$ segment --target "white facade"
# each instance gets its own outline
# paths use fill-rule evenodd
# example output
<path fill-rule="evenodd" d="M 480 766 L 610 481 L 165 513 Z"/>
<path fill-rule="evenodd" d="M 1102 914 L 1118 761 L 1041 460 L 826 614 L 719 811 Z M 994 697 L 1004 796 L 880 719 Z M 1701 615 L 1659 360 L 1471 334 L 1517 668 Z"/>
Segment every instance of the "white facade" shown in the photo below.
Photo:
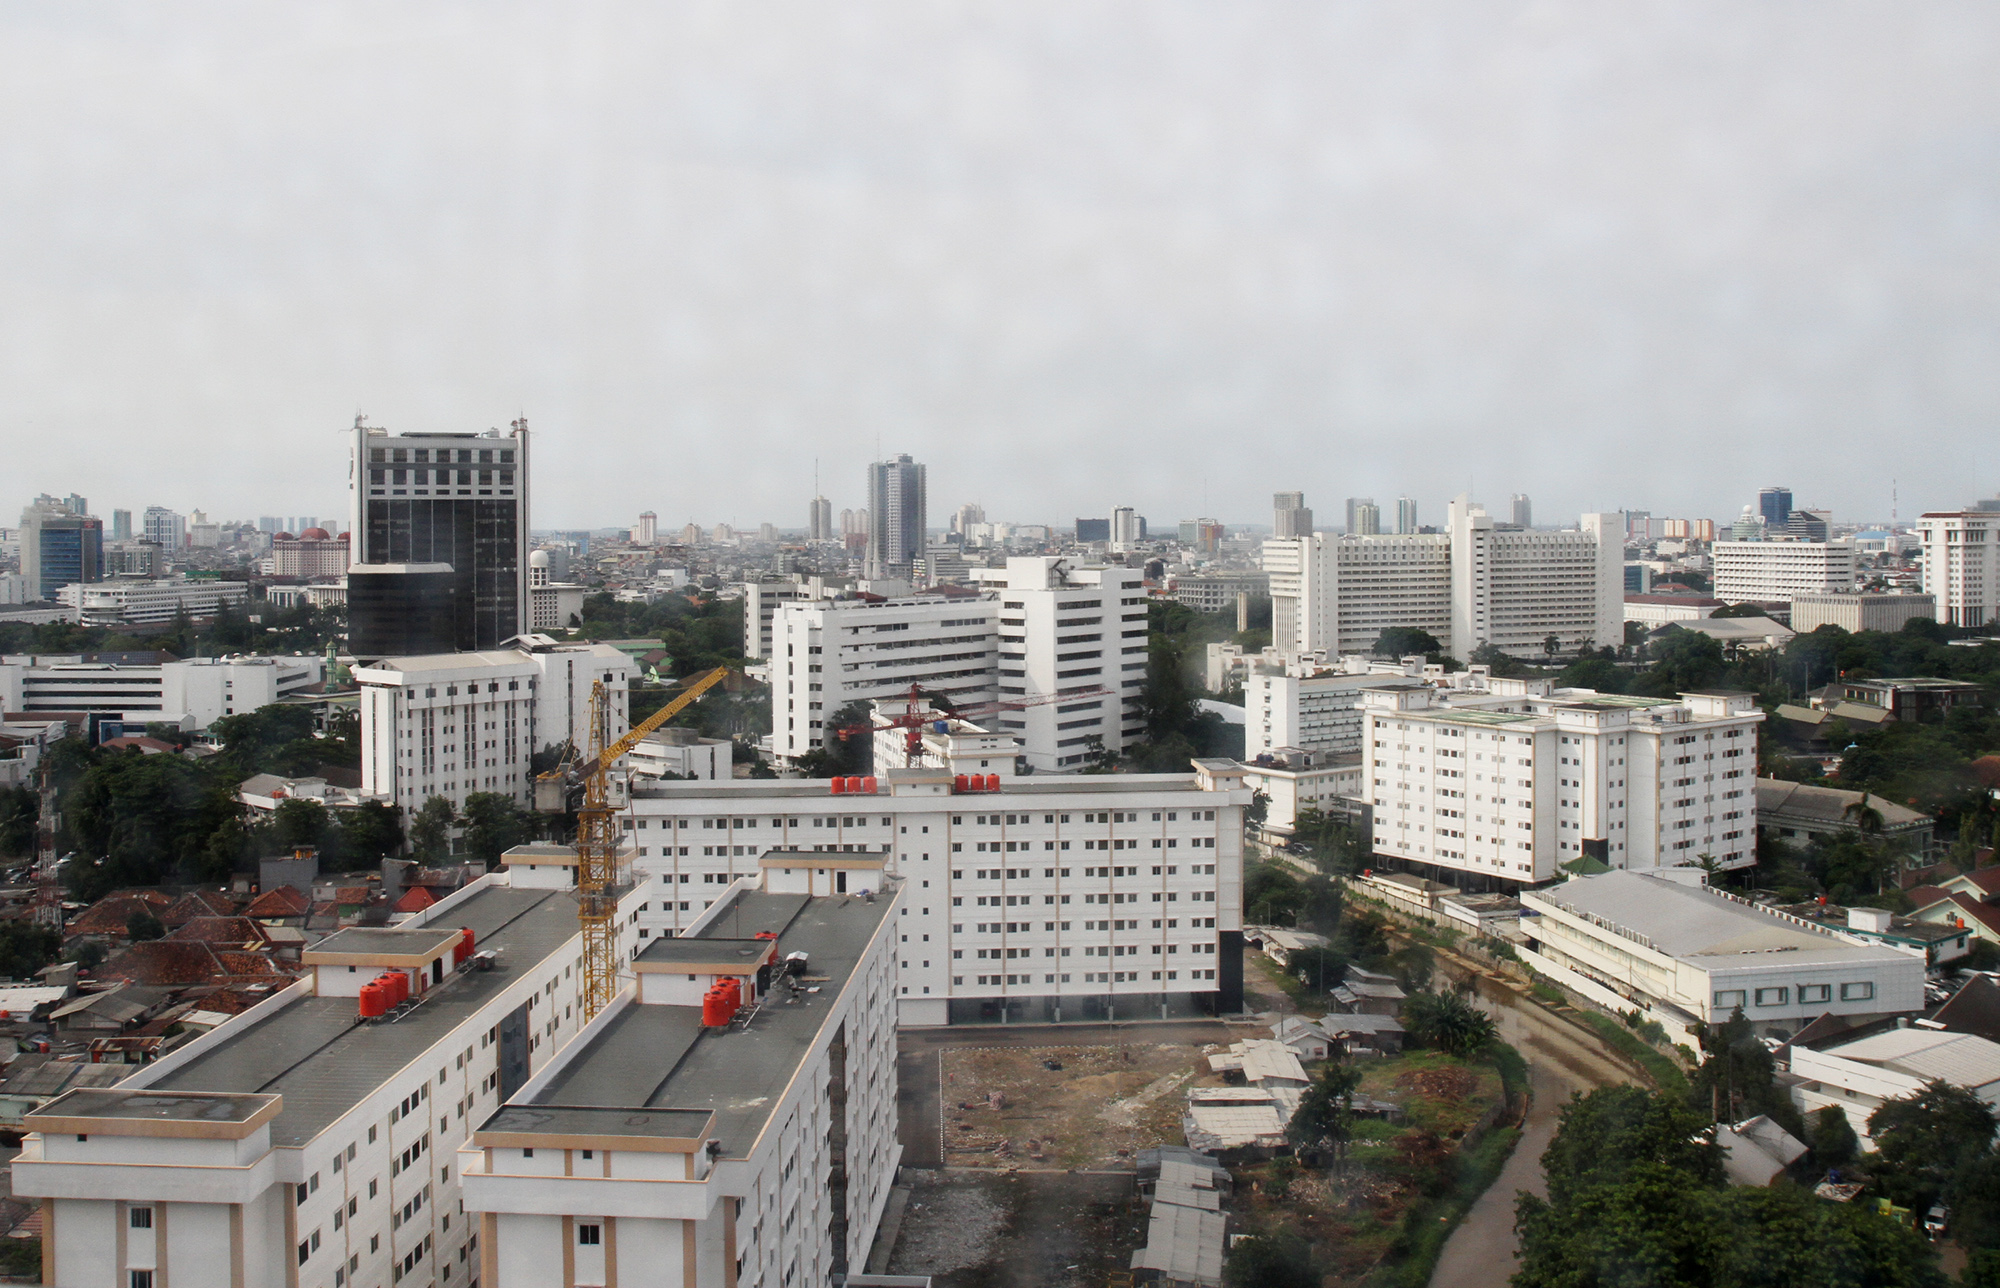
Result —
<path fill-rule="evenodd" d="M 774 617 L 770 653 L 774 752 L 793 759 L 826 744 L 825 721 L 849 703 L 906 697 L 912 684 L 943 695 L 959 706 L 988 702 L 994 698 L 998 603 L 989 595 L 973 597 L 919 597 L 885 601 L 819 599 L 780 604 Z"/>
<path fill-rule="evenodd" d="M 1839 1107 L 1865 1149 L 1875 1148 L 1866 1120 L 1887 1101 L 1917 1096 L 1930 1081 L 1939 1080 L 1971 1090 L 1990 1107 L 2000 1108 L 2000 1045 L 1976 1035 L 1913 1027 L 1894 1029 L 1821 1049 L 1795 1045 L 1791 1048 L 1792 1098 L 1802 1113 L 1810 1115 L 1829 1105 Z"/>
<path fill-rule="evenodd" d="M 133 1073 L 116 1088 L 71 1094 L 45 1105 L 13 1166 L 13 1193 L 43 1203 L 45 1283 L 129 1288 L 131 1284 L 461 1286 L 478 1280 L 478 1226 L 462 1210 L 460 1147 L 477 1125 L 581 1030 L 575 900 L 557 891 L 511 889 L 504 875 L 491 873 L 391 930 L 367 932 L 382 949 L 315 963 L 339 945 L 332 938 L 304 954 L 312 972 L 274 997 Z M 357 1023 L 359 985 L 388 969 L 412 974 L 427 1002 L 392 1023 Z M 455 940 L 462 925 L 495 952 L 493 970 L 454 974 L 448 946 L 439 969 L 412 964 L 402 941 Z"/>
<path fill-rule="evenodd" d="M 732 771 L 732 743 L 726 739 L 702 738 L 687 728 L 669 727 L 658 730 L 641 740 L 628 755 L 628 764 L 633 774 L 641 778 L 659 779 L 666 773 L 699 780 L 728 779 Z"/>
<path fill-rule="evenodd" d="M 1927 512 L 1916 524 L 1921 544 L 1924 576 L 1923 589 L 1934 597 L 1936 621 L 1959 626 L 1985 626 L 2000 609 L 2000 541 L 1994 534 L 2000 530 L 2000 511 Z"/>
<path fill-rule="evenodd" d="M 1112 512 L 1110 523 L 1111 549 L 1115 552 L 1125 552 L 1137 548 L 1142 540 L 1140 519 L 1131 507 L 1116 507 Z"/>
<path fill-rule="evenodd" d="M 1381 674 L 1354 674 L 1334 672 L 1301 676 L 1254 670 L 1245 676 L 1243 687 L 1246 735 L 1246 759 L 1272 753 L 1281 748 L 1299 748 L 1323 757 L 1359 757 L 1364 749 L 1362 690 L 1385 682 Z"/>
<path fill-rule="evenodd" d="M 1144 734 L 1129 706 L 1143 685 L 1148 649 L 1148 613 L 1142 573 L 1121 567 L 1074 567 L 1069 560 L 1050 557 L 1010 557 L 1004 570 L 982 570 L 983 584 L 998 593 L 998 700 L 1034 701 L 1035 705 L 999 712 L 988 726 L 1021 739 L 1023 759 L 1036 772 L 1072 772 L 1086 763 L 1094 739 L 1114 753 Z"/>
<path fill-rule="evenodd" d="M 770 660 L 773 643 L 772 630 L 777 611 L 781 604 L 807 599 L 811 593 L 806 584 L 790 581 L 744 583 L 741 589 L 744 608 L 744 657 Z"/>
<path fill-rule="evenodd" d="M 1383 689 L 1367 693 L 1367 798 L 1373 807 L 1376 853 L 1529 885 L 1554 878 L 1560 865 L 1588 856 L 1615 868 L 1677 867 L 1710 855 L 1726 869 L 1754 863 L 1757 724 L 1764 718 L 1749 694 L 1686 694 L 1678 701 L 1598 694 L 1589 690 L 1551 690 L 1546 681 L 1489 679 L 1484 693 L 1441 696 L 1426 688 Z"/>
<path fill-rule="evenodd" d="M 642 942 L 686 928 L 737 879 L 757 873 L 760 858 L 775 851 L 886 857 L 889 871 L 907 882 L 898 941 L 902 1022 L 940 1024 L 1005 1008 L 1013 1019 L 1157 1014 L 1164 1000 L 1176 1006 L 1220 989 L 1218 944 L 1241 927 L 1243 812 L 1251 800 L 1239 765 L 1200 761 L 1194 774 L 1015 776 L 997 762 L 998 791 L 957 790 L 952 770 L 894 768 L 876 779 L 874 793 L 832 790 L 842 780 L 735 780 L 712 783 L 664 782 L 632 788 L 625 817 L 635 879 L 656 877 L 676 895 L 650 901 L 638 921 Z"/>
<path fill-rule="evenodd" d="M 760 892 L 743 882 L 709 922 L 669 945 L 671 961 L 643 952 L 635 963 L 641 985 L 620 995 L 585 1033 L 458 1149 L 467 1214 L 480 1224 L 479 1282 L 486 1288 L 633 1283 L 675 1288 L 761 1288 L 831 1284 L 843 1270 L 859 1275 L 883 1214 L 900 1157 L 896 1107 L 896 934 L 903 891 L 892 888 L 870 903 L 841 897 L 788 901 L 773 880 Z M 738 1026 L 700 1027 L 701 991 L 724 975 L 754 993 L 760 977 L 727 961 L 695 961 L 711 938 L 724 951 L 745 947 L 732 922 L 745 917 L 777 933 L 770 959 L 807 950 L 816 975 L 834 977 L 796 995 L 776 976 L 770 1002 Z M 578 1108 L 570 1087 L 592 1089 Z"/>
<path fill-rule="evenodd" d="M 303 655 L 291 657 L 244 657 L 193 659 L 151 664 L 88 663 L 75 659 L 16 656 L 0 659 L 0 712 L 98 712 L 117 715 L 129 722 L 169 722 L 188 730 L 204 729 L 221 717 L 247 713 L 310 689 L 322 679 L 323 662 L 318 656 Z"/>
<path fill-rule="evenodd" d="M 1848 591 L 1853 587 L 1855 567 L 1853 544 L 1844 540 L 1820 542 L 1780 540 L 1768 541 L 1718 541 L 1711 546 L 1713 565 L 1712 594 L 1728 603 L 1751 602 L 1789 602 L 1797 595 Z"/>
<path fill-rule="evenodd" d="M 1295 831 L 1298 814 L 1312 809 L 1325 813 L 1341 808 L 1345 802 L 1365 800 L 1365 769 L 1359 756 L 1322 757 L 1298 748 L 1275 748 L 1260 761 L 1244 764 L 1245 785 L 1267 797 L 1266 814 L 1260 829 L 1267 835 L 1288 836 Z"/>
<path fill-rule="evenodd" d="M 590 735 L 589 699 L 593 682 L 603 678 L 610 692 L 610 719 L 606 741 L 622 736 L 627 728 L 627 687 L 637 665 L 608 645 L 580 645 L 387 659 L 353 672 L 360 689 L 363 750 L 362 791 L 397 805 L 412 817 L 430 796 L 441 796 L 460 809 L 470 793 L 498 792 L 526 806 L 531 800 L 531 758 L 539 749 L 568 742 L 587 748 Z"/>
<path fill-rule="evenodd" d="M 1554 634 L 1570 652 L 1580 644 L 1600 646 L 1622 643 L 1622 538 L 1616 516 L 1584 515 L 1577 530 L 1528 532 L 1502 528 L 1475 503 L 1463 495 L 1452 503 L 1449 530 L 1442 534 L 1316 536 L 1264 542 L 1262 564 L 1271 577 L 1274 645 L 1286 652 L 1366 653 L 1386 628 L 1409 627 L 1428 631 L 1461 660 L 1486 643 L 1512 653 L 1540 652 L 1545 638 Z"/>
<path fill-rule="evenodd" d="M 1936 604 L 1933 595 L 1923 594 L 1853 592 L 1793 596 L 1790 629 L 1796 634 L 1807 634 L 1823 625 L 1833 625 L 1852 634 L 1862 631 L 1898 632 L 1907 621 L 1914 619 L 1936 620 Z"/>
<path fill-rule="evenodd" d="M 1919 1010 L 1924 1004 L 1924 960 L 1884 948 L 1706 887 L 1701 872 L 1688 869 L 1672 876 L 1627 871 L 1574 879 L 1546 890 L 1522 891 L 1524 956 L 1532 965 L 1608 1005 L 1635 1005 L 1671 1028 L 1724 1023 L 1739 1007 L 1760 1033 L 1793 1032 L 1822 1015 L 1869 1017 Z"/>
<path fill-rule="evenodd" d="M 77 610 L 82 625 L 113 627 L 122 625 L 172 622 L 183 611 L 191 618 L 213 617 L 222 605 L 241 606 L 250 600 L 247 582 L 175 579 L 116 581 L 66 585 L 57 592 L 58 601 Z"/>

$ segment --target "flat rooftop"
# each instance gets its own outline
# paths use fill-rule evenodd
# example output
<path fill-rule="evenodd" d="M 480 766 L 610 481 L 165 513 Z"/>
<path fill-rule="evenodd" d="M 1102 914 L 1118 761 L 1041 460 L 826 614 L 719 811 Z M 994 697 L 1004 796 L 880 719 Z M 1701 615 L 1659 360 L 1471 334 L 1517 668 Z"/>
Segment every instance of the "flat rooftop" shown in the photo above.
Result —
<path fill-rule="evenodd" d="M 682 798 L 717 802 L 723 809 L 739 798 L 747 808 L 762 800 L 813 798 L 830 802 L 832 807 L 854 806 L 865 811 L 871 802 L 894 799 L 889 792 L 832 795 L 829 780 L 743 780 L 649 782 L 630 790 L 634 800 L 671 800 Z M 1196 775 L 1190 774 L 1038 775 L 1001 777 L 999 791 L 955 794 L 949 799 L 973 802 L 998 796 L 1033 796 L 1092 795 L 1137 791 L 1201 791 Z M 928 808 L 937 808 L 938 796 L 919 796 Z M 927 775 L 919 781 L 935 782 L 939 775 Z M 892 776 L 889 782 L 905 781 Z"/>
<path fill-rule="evenodd" d="M 570 1052 L 547 1086 L 531 1102 L 535 1108 L 703 1111 L 714 1115 L 713 1134 L 730 1158 L 749 1154 L 799 1067 L 817 1041 L 853 971 L 894 904 L 894 897 L 819 896 L 738 891 L 711 921 L 709 933 L 680 941 L 691 945 L 710 936 L 725 943 L 766 930 L 777 931 L 779 956 L 805 951 L 817 993 L 771 994 L 748 1026 L 717 1031 L 703 1029 L 698 1007 L 628 1003 L 583 1049 Z M 497 1130 L 497 1119 L 482 1126 L 481 1131 Z"/>
<path fill-rule="evenodd" d="M 633 1137 L 698 1141 L 713 1116 L 705 1110 L 645 1109 L 528 1104 L 503 1106 L 477 1130 L 481 1138 L 498 1134 L 546 1135 L 555 1134 L 600 1138 Z"/>
<path fill-rule="evenodd" d="M 695 938 L 673 937 L 654 940 L 637 958 L 640 963 L 666 965 L 685 962 L 700 963 L 737 962 L 749 970 L 762 960 L 771 947 L 771 941 L 758 939 L 711 938 L 705 936 Z"/>
<path fill-rule="evenodd" d="M 1524 904 L 1542 900 L 1610 927 L 1627 931 L 1658 951 L 1678 958 L 1703 959 L 1699 964 L 1711 969 L 1751 963 L 1772 964 L 1772 954 L 1786 953 L 1785 961 L 1794 965 L 1913 960 L 1894 950 L 1853 944 L 1829 931 L 1737 900 L 1706 888 L 1633 871 L 1617 871 L 1574 879 L 1550 889 L 1523 893 Z M 1719 959 L 1741 958 L 1740 963 Z"/>
<path fill-rule="evenodd" d="M 268 1095 L 211 1094 L 207 1095 L 174 1095 L 129 1088 L 117 1087 L 72 1090 L 37 1112 L 68 1117 L 114 1120 L 231 1123 L 246 1122 L 271 1103 Z"/>
<path fill-rule="evenodd" d="M 380 959 L 430 957 L 449 947 L 462 937 L 458 925 L 439 925 L 405 928 L 352 927 L 340 930 L 313 945 L 307 954 L 307 959 L 337 957 L 367 957 Z"/>
<path fill-rule="evenodd" d="M 203 1048 L 190 1061 L 156 1078 L 139 1071 L 135 1079 L 156 1090 L 282 1094 L 283 1110 L 271 1126 L 274 1146 L 303 1146 L 438 1043 L 509 986 L 531 972 L 578 934 L 576 898 L 568 892 L 488 887 L 447 912 L 440 921 L 472 929 L 481 948 L 495 953 L 494 969 L 451 976 L 427 993 L 422 1003 L 393 1022 L 359 1024 L 357 999 L 303 997 L 257 1024 Z"/>

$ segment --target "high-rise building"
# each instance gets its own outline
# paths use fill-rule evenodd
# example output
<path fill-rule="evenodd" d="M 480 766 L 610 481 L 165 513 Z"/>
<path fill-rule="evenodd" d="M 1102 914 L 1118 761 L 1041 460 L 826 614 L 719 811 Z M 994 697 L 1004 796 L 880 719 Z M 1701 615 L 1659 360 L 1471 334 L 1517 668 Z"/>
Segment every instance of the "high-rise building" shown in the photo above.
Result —
<path fill-rule="evenodd" d="M 1360 521 L 1360 510 L 1362 506 L 1374 507 L 1373 498 L 1359 497 L 1349 497 L 1346 502 L 1346 533 L 1350 535 L 1361 534 Z"/>
<path fill-rule="evenodd" d="M 1417 503 L 1412 497 L 1404 496 L 1398 499 L 1397 506 L 1396 535 L 1411 535 L 1418 533 L 1419 525 Z"/>
<path fill-rule="evenodd" d="M 655 512 L 647 511 L 640 514 L 630 533 L 631 544 L 643 546 L 651 546 L 657 543 L 657 517 Z"/>
<path fill-rule="evenodd" d="M 111 539 L 115 541 L 130 541 L 133 536 L 132 511 L 124 509 L 114 509 L 112 520 L 112 530 Z"/>
<path fill-rule="evenodd" d="M 1022 740 L 1022 759 L 1036 772 L 1072 772 L 1086 764 L 1093 742 L 1114 754 L 1145 735 L 1141 720 L 1131 706 L 1143 686 L 1147 653 L 1146 593 L 1140 571 L 1119 567 L 1076 567 L 1070 560 L 1045 556 L 1009 557 L 1005 569 L 979 570 L 983 586 L 1000 594 L 998 682 L 1002 701 L 1018 696 L 1035 704 L 981 723 Z"/>
<path fill-rule="evenodd" d="M 1117 507 L 1112 512 L 1110 537 L 1113 550 L 1119 552 L 1129 551 L 1137 547 L 1143 539 L 1143 522 L 1131 507 Z"/>
<path fill-rule="evenodd" d="M 2000 529 L 2000 512 L 1980 507 L 1954 512 L 1932 512 L 1922 515 L 1916 527 L 1923 553 L 1923 589 L 1934 597 L 1936 621 L 1951 626 L 1985 627 L 2000 611 L 2000 539 L 1993 534 Z"/>
<path fill-rule="evenodd" d="M 870 578 L 909 577 L 920 559 L 926 544 L 927 512 L 926 466 L 916 463 L 905 453 L 891 460 L 870 464 L 868 475 L 871 523 L 867 550 L 866 571 Z"/>
<path fill-rule="evenodd" d="M 451 565 L 442 563 L 390 564 L 354 564 L 347 572 L 348 648 L 363 665 L 385 658 L 436 655 L 456 650 L 458 634 L 454 602 L 456 575 Z"/>
<path fill-rule="evenodd" d="M 491 649 L 523 631 L 527 624 L 526 559 L 529 494 L 529 439 L 526 419 L 514 420 L 509 433 L 406 433 L 395 436 L 356 417 L 352 473 L 354 558 L 356 564 L 450 564 L 454 573 L 452 608 L 458 649 Z"/>
<path fill-rule="evenodd" d="M 975 502 L 969 502 L 960 506 L 954 513 L 950 526 L 950 532 L 964 534 L 971 525 L 984 523 L 986 519 L 983 507 Z"/>
<path fill-rule="evenodd" d="M 1313 529 L 1313 512 L 1305 506 L 1303 492 L 1293 491 L 1274 493 L 1274 536 L 1281 538 L 1291 538 L 1311 535 Z"/>
<path fill-rule="evenodd" d="M 835 540 L 831 502 L 823 496 L 815 496 L 809 504 L 808 529 L 808 540 L 815 542 Z M 844 521 L 851 523 L 851 517 L 844 511 Z"/>
<path fill-rule="evenodd" d="M 1784 487 L 1768 487 L 1760 490 L 1757 509 L 1767 529 L 1774 530 L 1784 527 L 1793 509 L 1793 495 L 1791 489 Z"/>
<path fill-rule="evenodd" d="M 288 539 L 274 539 L 271 546 L 273 575 L 308 579 L 335 578 L 346 574 L 350 563 L 350 543 L 347 536 L 333 537 L 324 528 L 307 528 L 296 537 Z"/>
<path fill-rule="evenodd" d="M 1111 519 L 1088 519 L 1080 517 L 1076 521 L 1076 537 L 1079 544 L 1089 544 L 1097 542 L 1109 542 L 1111 538 Z"/>
<path fill-rule="evenodd" d="M 1533 527 L 1531 499 L 1525 494 L 1515 493 L 1511 499 L 1512 525 L 1525 530 Z"/>
<path fill-rule="evenodd" d="M 89 509 L 87 499 L 77 494 L 70 494 L 64 500 L 63 504 L 73 513 L 81 517 L 89 517 Z"/>
<path fill-rule="evenodd" d="M 1853 588 L 1855 565 L 1853 544 L 1850 540 L 1813 542 L 1789 540 L 1719 541 L 1712 546 L 1712 595 L 1729 603 L 1752 602 L 1789 602 L 1794 595 L 1849 591 Z"/>
<path fill-rule="evenodd" d="M 143 525 L 145 538 L 158 544 L 170 555 L 186 548 L 187 522 L 185 517 L 165 507 L 151 506 L 144 512 Z"/>
<path fill-rule="evenodd" d="M 102 579 L 102 521 L 79 514 L 64 502 L 44 494 L 23 510 L 20 533 L 22 573 L 29 579 L 29 584 L 42 600 L 54 601 L 62 586 L 95 583 Z"/>
<path fill-rule="evenodd" d="M 1355 535 L 1379 535 L 1381 530 L 1379 507 L 1371 501 L 1365 501 L 1353 508 L 1354 525 L 1349 532 Z"/>

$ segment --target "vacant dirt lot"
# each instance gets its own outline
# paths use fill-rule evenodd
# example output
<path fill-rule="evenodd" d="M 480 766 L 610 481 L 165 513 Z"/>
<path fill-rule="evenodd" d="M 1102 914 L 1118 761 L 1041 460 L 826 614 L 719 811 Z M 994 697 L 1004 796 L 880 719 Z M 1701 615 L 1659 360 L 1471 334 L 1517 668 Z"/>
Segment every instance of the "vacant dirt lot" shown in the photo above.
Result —
<path fill-rule="evenodd" d="M 1135 1151 L 1156 1145 L 1185 1143 L 1180 1122 L 1188 1085 L 1219 1085 L 1221 1077 L 1209 1072 L 1200 1046 L 1167 1042 L 1103 1046 L 949 1050 L 943 1053 L 943 1111 L 947 1167 L 1099 1168 L 1128 1164 Z"/>
<path fill-rule="evenodd" d="M 1145 1206 L 1133 1197 L 1131 1179 L 1123 1176 L 912 1172 L 913 1190 L 888 1273 L 933 1275 L 936 1288 L 1103 1288 L 1109 1271 L 1125 1269 L 1144 1237 Z"/>

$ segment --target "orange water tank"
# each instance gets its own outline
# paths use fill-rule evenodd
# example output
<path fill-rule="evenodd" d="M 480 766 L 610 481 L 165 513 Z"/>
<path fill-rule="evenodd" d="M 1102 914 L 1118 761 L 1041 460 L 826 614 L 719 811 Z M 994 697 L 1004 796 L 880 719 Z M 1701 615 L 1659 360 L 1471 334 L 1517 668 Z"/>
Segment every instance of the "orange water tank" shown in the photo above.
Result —
<path fill-rule="evenodd" d="M 991 792 L 995 792 L 1000 791 L 999 776 L 990 774 L 985 776 L 985 790 Z"/>
<path fill-rule="evenodd" d="M 969 789 L 969 780 L 967 775 L 955 775 L 953 789 L 955 793 L 966 793 Z"/>
<path fill-rule="evenodd" d="M 869 776 L 862 779 L 862 790 L 864 794 L 875 794 L 877 791 L 877 779 L 873 776 Z"/>
<path fill-rule="evenodd" d="M 710 1027 L 725 1027 L 730 1023 L 735 1009 L 724 990 L 717 986 L 713 986 L 703 996 L 703 1025 Z"/>
<path fill-rule="evenodd" d="M 378 982 L 372 981 L 362 987 L 359 997 L 359 1015 L 365 1019 L 380 1018 L 388 1009 L 383 988 Z"/>
<path fill-rule="evenodd" d="M 393 1008 L 408 1000 L 410 993 L 408 976 L 400 971 L 386 973 L 380 980 L 386 990 L 388 1007 Z"/>
<path fill-rule="evenodd" d="M 831 779 L 831 793 L 836 795 L 845 794 L 847 780 L 843 777 L 837 776 Z"/>

